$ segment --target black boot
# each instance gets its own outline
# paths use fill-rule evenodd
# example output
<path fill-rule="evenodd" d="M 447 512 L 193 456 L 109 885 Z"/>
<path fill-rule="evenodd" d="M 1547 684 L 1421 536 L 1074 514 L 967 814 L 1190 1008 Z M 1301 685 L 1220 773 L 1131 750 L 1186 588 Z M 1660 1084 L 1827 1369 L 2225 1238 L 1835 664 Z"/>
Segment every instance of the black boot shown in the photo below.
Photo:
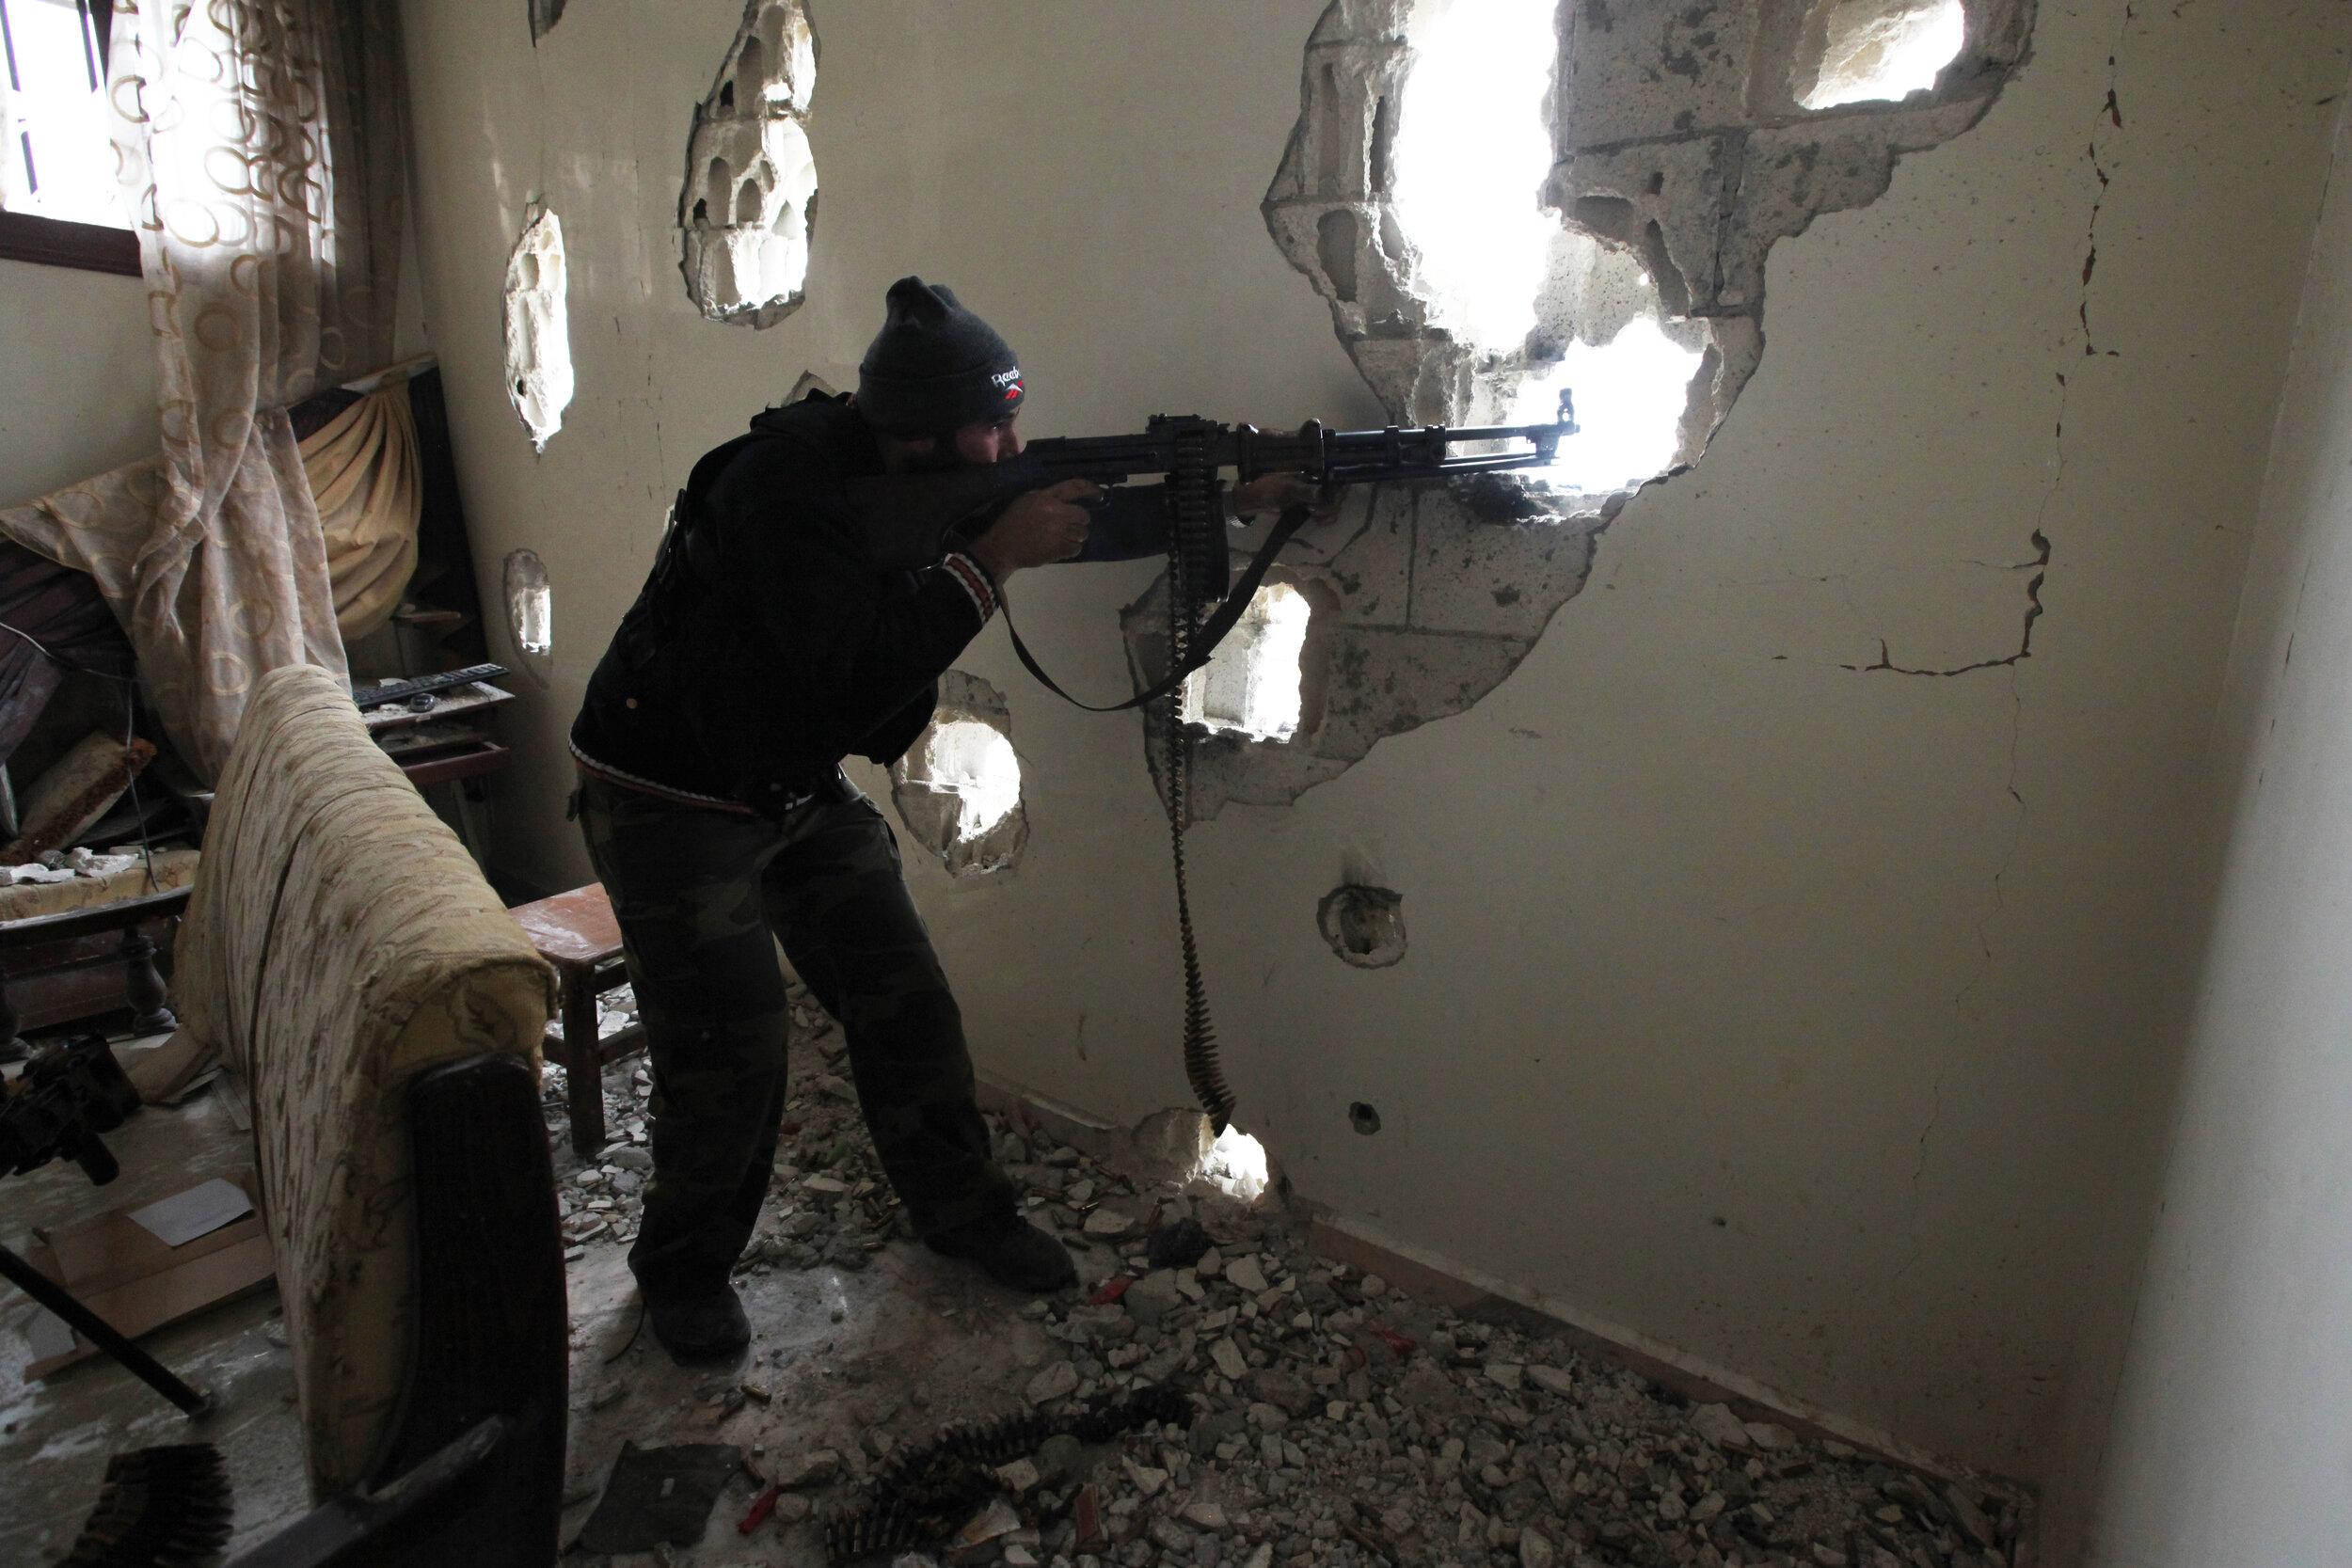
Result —
<path fill-rule="evenodd" d="M 747 1317 L 732 1287 L 721 1285 L 714 1293 L 682 1296 L 645 1296 L 647 1318 L 657 1338 L 679 1365 L 711 1362 L 732 1357 L 749 1342 L 750 1334 Z"/>
<path fill-rule="evenodd" d="M 1064 1246 L 1051 1235 L 1009 1211 L 992 1217 L 927 1237 L 927 1245 L 942 1255 L 977 1261 L 994 1281 L 1016 1290 L 1040 1294 L 1070 1287 L 1076 1282 L 1075 1266 Z"/>

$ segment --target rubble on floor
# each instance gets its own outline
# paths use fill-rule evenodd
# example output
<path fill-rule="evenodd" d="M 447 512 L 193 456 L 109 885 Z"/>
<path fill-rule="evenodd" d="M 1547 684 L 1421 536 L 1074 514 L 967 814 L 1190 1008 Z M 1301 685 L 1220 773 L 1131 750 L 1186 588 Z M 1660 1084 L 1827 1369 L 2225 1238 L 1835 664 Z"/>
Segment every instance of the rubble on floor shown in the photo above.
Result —
<path fill-rule="evenodd" d="M 892 1455 L 952 1424 L 1023 1415 L 1070 1417 L 1164 1384 L 1188 1395 L 1197 1415 L 1187 1427 L 1155 1426 L 1092 1449 L 1060 1436 L 994 1472 L 1002 1492 L 932 1558 L 912 1553 L 897 1568 L 1582 1568 L 1625 1564 L 1759 1568 L 2022 1568 L 2031 1529 L 2016 1503 L 1679 1396 L 1540 1331 L 1523 1311 L 1507 1323 L 1470 1321 L 1308 1252 L 1304 1227 L 1275 1194 L 1246 1206 L 1203 1180 L 1139 1180 L 1035 1128 L 1023 1133 L 992 1117 L 999 1160 L 1023 1186 L 1029 1218 L 1058 1232 L 1080 1263 L 1078 1291 L 1029 1301 L 973 1277 L 952 1305 L 930 1300 L 941 1336 L 963 1335 L 978 1350 L 909 1366 L 759 1350 L 708 1399 L 715 1420 L 767 1437 L 771 1513 L 798 1544 L 782 1560 L 815 1561 L 820 1521 L 866 1505 Z M 796 990 L 796 1070 L 769 1203 L 739 1275 L 748 1301 L 800 1277 L 843 1319 L 838 1273 L 860 1273 L 910 1241 L 837 1059 L 841 1039 Z M 608 1112 L 617 1134 L 600 1161 L 564 1173 L 567 1235 L 596 1251 L 631 1237 L 645 1173 L 640 1062 L 608 1070 Z M 705 1542 L 669 1560 L 735 1563 L 758 1538 L 731 1528 L 741 1508 L 719 1507 Z M 560 1085 L 548 1097 L 560 1172 L 569 1163 Z M 920 1271 L 894 1263 L 880 1286 Z"/>

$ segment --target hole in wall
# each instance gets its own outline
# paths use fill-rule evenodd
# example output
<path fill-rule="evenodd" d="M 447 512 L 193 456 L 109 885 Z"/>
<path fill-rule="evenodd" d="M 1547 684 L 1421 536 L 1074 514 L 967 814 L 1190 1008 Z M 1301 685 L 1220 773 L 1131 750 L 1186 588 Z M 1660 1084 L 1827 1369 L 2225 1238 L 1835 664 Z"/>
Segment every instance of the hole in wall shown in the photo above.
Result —
<path fill-rule="evenodd" d="M 1563 356 L 1551 366 L 1536 366 L 1520 385 L 1508 422 L 1538 422 L 1554 417 L 1562 391 L 1572 391 L 1579 434 L 1560 443 L 1560 462 L 1532 474 L 1577 494 L 1602 494 L 1632 488 L 1674 467 L 1679 455 L 1682 419 L 1688 404 L 1690 385 L 1704 360 L 1703 352 L 1669 339 L 1657 318 L 1644 316 L 1629 322 L 1611 339 L 1597 346 L 1578 339 L 1569 342 Z"/>
<path fill-rule="evenodd" d="M 1350 882 L 1336 889 L 1318 904 L 1318 928 L 1336 956 L 1353 967 L 1368 969 L 1390 967 L 1401 961 L 1406 952 L 1406 937 L 1401 911 L 1402 895 L 1392 890 Z"/>
<path fill-rule="evenodd" d="M 1360 1135 L 1370 1136 L 1378 1132 L 1383 1125 L 1377 1109 L 1365 1101 L 1354 1101 L 1348 1108 L 1349 1120 L 1353 1130 Z"/>
<path fill-rule="evenodd" d="M 1216 1138 L 1199 1170 L 1199 1177 L 1227 1196 L 1245 1204 L 1255 1203 L 1264 1193 L 1271 1180 L 1268 1155 L 1261 1140 L 1231 1124 Z"/>
<path fill-rule="evenodd" d="M 574 394 L 574 375 L 568 343 L 566 257 L 560 220 L 552 210 L 539 210 L 526 225 L 510 257 L 505 282 L 505 356 L 507 395 L 539 451 L 561 428 L 564 413 Z"/>
<path fill-rule="evenodd" d="M 534 45 L 560 22 L 564 12 L 566 0 L 527 0 L 531 32 Z"/>
<path fill-rule="evenodd" d="M 550 578 L 543 560 L 528 548 L 512 551 L 506 559 L 503 575 L 503 591 L 511 641 L 521 666 L 544 688 L 552 673 L 552 594 Z"/>
<path fill-rule="evenodd" d="M 1810 67 L 1791 80 L 1792 96 L 1806 109 L 1819 110 L 1869 101 L 1898 101 L 1914 92 L 1932 89 L 1941 71 L 1960 55 L 1965 40 L 1966 16 L 1961 0 L 1825 0 L 1808 20 L 1802 57 Z"/>
<path fill-rule="evenodd" d="M 1958 53 L 1925 96 L 1860 102 L 1825 116 L 1807 107 L 1842 0 L 1712 0 L 1703 5 L 1546 4 L 1546 0 L 1330 0 L 1303 49 L 1299 117 L 1260 209 L 1275 245 L 1327 302 L 1336 336 L 1392 421 L 1463 425 L 1549 420 L 1569 388 L 1583 433 L 1562 444 L 1560 468 L 1534 483 L 1509 475 L 1467 484 L 1401 483 L 1350 499 L 1341 525 L 1294 539 L 1282 558 L 1293 581 L 1319 598 L 1306 657 L 1307 717 L 1289 744 L 1268 747 L 1219 733 L 1196 748 L 1188 807 L 1202 821 L 1229 800 L 1278 805 L 1344 771 L 1384 738 L 1466 710 L 1508 676 L 1588 578 L 1594 543 L 1643 483 L 1697 462 L 1763 356 L 1766 264 L 1773 246 L 1826 214 L 1865 207 L 1886 192 L 1896 162 L 1962 135 L 1984 116 L 2030 53 L 2036 0 L 1954 0 L 1965 18 Z M 1163 611 L 1149 598 L 1123 614 L 1133 674 L 1165 668 Z M 1864 17 L 1919 16 L 1931 0 L 1854 0 Z"/>
<path fill-rule="evenodd" d="M 1298 730 L 1302 715 L 1302 658 L 1312 614 L 1308 597 L 1287 582 L 1264 583 L 1207 664 L 1188 677 L 1184 693 L 1184 718 L 1215 733 L 1231 733 L 1251 740 L 1287 742 Z"/>
<path fill-rule="evenodd" d="M 1411 286 L 1428 306 L 1430 324 L 1491 354 L 1518 348 L 1534 324 L 1534 303 L 1557 220 L 1539 202 L 1553 159 L 1545 113 L 1557 41 L 1552 0 L 1486 0 L 1415 9 L 1415 57 L 1405 79 L 1392 163 L 1392 205 L 1412 251 Z"/>
<path fill-rule="evenodd" d="M 1552 5 L 1541 0 L 1419 7 L 1414 59 L 1406 76 L 1394 150 L 1393 210 L 1408 249 L 1406 285 L 1427 305 L 1427 324 L 1477 354 L 1478 373 L 1500 406 L 1467 410 L 1471 420 L 1498 412 L 1508 423 L 1538 422 L 1555 418 L 1563 391 L 1573 391 L 1581 431 L 1562 443 L 1559 464 L 1530 476 L 1581 494 L 1630 489 L 1670 469 L 1679 457 L 1681 420 L 1703 353 L 1688 329 L 1673 341 L 1660 324 L 1671 315 L 1655 271 L 1634 257 L 1631 205 L 1598 215 L 1623 249 L 1569 228 L 1541 200 L 1554 162 L 1549 103 L 1559 43 Z"/>
<path fill-rule="evenodd" d="M 941 679 L 939 703 L 932 721 L 904 756 L 892 765 L 893 801 L 911 835 L 939 857 L 950 876 L 981 875 L 1011 867 L 1025 846 L 1028 833 L 1018 759 L 1009 739 L 1009 717 L 1002 693 L 987 682 L 952 669 Z"/>
<path fill-rule="evenodd" d="M 804 300 L 818 180 L 806 125 L 818 58 L 816 38 L 801 0 L 751 0 L 707 99 L 696 110 L 681 201 L 682 269 L 691 298 L 708 319 L 764 328 L 783 320 Z"/>
<path fill-rule="evenodd" d="M 1765 257 L 1820 214 L 1865 206 L 1885 191 L 1897 155 L 1928 150 L 1973 126 L 2027 55 L 2034 0 L 1727 0 L 1702 7 L 1554 5 L 1551 0 L 1331 0 L 1307 44 L 1301 119 L 1262 207 L 1271 236 L 1327 300 L 1340 339 L 1391 417 L 1402 423 L 1522 422 L 1552 416 L 1561 389 L 1573 389 L 1583 434 L 1563 444 L 1561 467 L 1538 478 L 1560 492 L 1608 499 L 1696 461 L 1761 357 Z M 1847 113 L 1822 120 L 1812 108 L 1858 100 Z"/>

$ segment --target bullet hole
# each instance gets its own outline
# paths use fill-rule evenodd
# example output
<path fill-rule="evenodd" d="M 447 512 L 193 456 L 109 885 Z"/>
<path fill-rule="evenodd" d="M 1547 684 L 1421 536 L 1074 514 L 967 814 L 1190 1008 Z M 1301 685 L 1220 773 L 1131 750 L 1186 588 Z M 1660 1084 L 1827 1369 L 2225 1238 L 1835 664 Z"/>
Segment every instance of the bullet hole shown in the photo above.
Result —
<path fill-rule="evenodd" d="M 1354 967 L 1369 969 L 1388 967 L 1398 963 L 1406 956 L 1406 937 L 1401 911 L 1402 895 L 1391 890 L 1351 883 L 1343 885 L 1326 896 L 1318 907 L 1318 926 L 1325 939 L 1338 958 Z"/>
<path fill-rule="evenodd" d="M 1368 1136 L 1377 1133 L 1383 1125 L 1377 1109 L 1365 1101 L 1351 1102 L 1348 1111 L 1349 1122 L 1358 1134 Z"/>
<path fill-rule="evenodd" d="M 784 319 L 803 301 L 813 233 L 818 179 L 806 121 L 817 67 L 817 42 L 803 0 L 751 0 L 709 95 L 696 111 L 687 161 L 688 180 L 681 196 L 682 273 L 698 309 L 709 319 L 764 328 Z"/>
<path fill-rule="evenodd" d="M 530 549 L 517 549 L 506 557 L 503 588 L 511 639 L 521 667 L 545 688 L 552 672 L 552 603 L 551 585 L 544 561 Z"/>
<path fill-rule="evenodd" d="M 526 225 L 511 255 L 505 281 L 505 357 L 510 401 L 540 451 L 562 426 L 563 415 L 574 394 L 574 376 L 568 343 L 567 267 L 561 222 L 552 211 L 540 209 Z"/>
<path fill-rule="evenodd" d="M 893 801 L 911 835 L 939 857 L 950 876 L 983 875 L 1011 867 L 1025 847 L 1028 834 L 1019 761 L 1009 739 L 1009 718 L 1002 693 L 987 682 L 952 669 L 941 679 L 939 704 L 930 724 L 891 769 Z"/>

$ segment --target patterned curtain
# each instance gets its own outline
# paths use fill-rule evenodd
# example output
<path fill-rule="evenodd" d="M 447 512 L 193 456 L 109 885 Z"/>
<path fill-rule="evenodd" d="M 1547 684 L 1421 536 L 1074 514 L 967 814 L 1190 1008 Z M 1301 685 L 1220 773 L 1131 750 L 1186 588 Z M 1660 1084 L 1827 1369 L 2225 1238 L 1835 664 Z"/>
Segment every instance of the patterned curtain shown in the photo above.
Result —
<path fill-rule="evenodd" d="M 249 691 L 267 670 L 305 661 L 345 675 L 325 538 L 285 405 L 389 361 L 404 181 L 401 59 L 393 0 L 115 0 L 109 75 L 121 176 L 139 233 L 158 370 L 162 454 L 0 515 L 0 531 L 58 562 L 90 572 L 130 635 L 154 706 L 186 760 L 209 780 L 224 765 Z"/>

